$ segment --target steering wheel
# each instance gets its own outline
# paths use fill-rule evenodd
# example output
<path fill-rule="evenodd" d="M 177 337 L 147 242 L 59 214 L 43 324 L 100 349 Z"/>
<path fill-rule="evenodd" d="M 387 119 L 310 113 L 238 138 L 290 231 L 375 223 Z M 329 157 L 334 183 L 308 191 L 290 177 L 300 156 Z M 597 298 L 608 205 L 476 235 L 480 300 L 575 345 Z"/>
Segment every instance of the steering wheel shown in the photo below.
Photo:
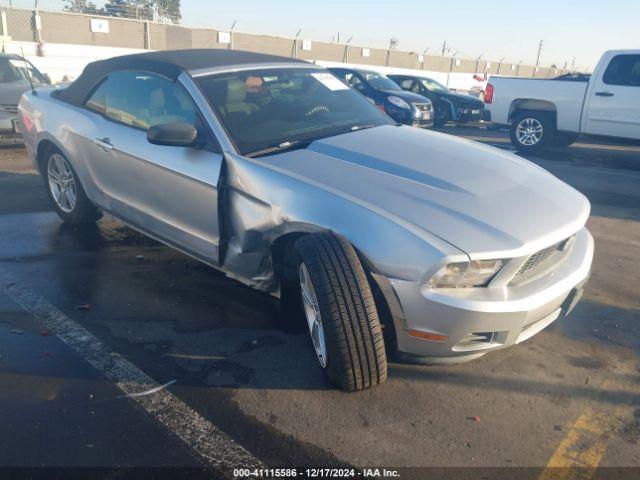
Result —
<path fill-rule="evenodd" d="M 317 105 L 315 106 L 305 113 L 305 117 L 310 117 L 317 114 L 322 113 L 329 113 L 330 111 L 328 107 L 324 105 Z"/>

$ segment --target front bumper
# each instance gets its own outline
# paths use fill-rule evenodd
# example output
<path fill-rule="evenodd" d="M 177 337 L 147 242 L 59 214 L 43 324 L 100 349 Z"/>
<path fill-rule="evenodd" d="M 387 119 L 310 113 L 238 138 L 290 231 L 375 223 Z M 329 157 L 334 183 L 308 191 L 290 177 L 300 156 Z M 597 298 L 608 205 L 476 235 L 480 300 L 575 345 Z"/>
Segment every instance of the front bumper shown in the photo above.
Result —
<path fill-rule="evenodd" d="M 432 128 L 433 126 L 433 121 L 431 120 L 415 120 L 411 123 L 411 127 L 412 126 L 423 128 Z"/>
<path fill-rule="evenodd" d="M 458 108 L 455 113 L 455 121 L 461 123 L 476 122 L 484 120 L 484 109 L 481 107 L 475 107 L 473 108 Z"/>
<path fill-rule="evenodd" d="M 405 109 L 391 108 L 387 108 L 387 112 L 391 118 L 395 121 L 406 125 L 427 128 L 433 127 L 433 109 L 422 111 L 414 109 L 409 110 Z"/>
<path fill-rule="evenodd" d="M 562 315 L 567 315 L 578 301 L 589 274 L 593 256 L 593 238 L 584 227 L 576 236 L 571 251 L 556 265 L 541 277 L 524 285 L 493 288 L 455 289 L 433 289 L 426 285 L 395 279 L 390 279 L 402 315 L 394 315 L 394 320 L 398 351 L 402 356 L 426 363 L 455 363 L 474 359 L 488 352 L 519 343 L 536 334 Z M 411 335 L 409 330 L 433 333 L 446 337 L 444 341 L 425 340 Z"/>

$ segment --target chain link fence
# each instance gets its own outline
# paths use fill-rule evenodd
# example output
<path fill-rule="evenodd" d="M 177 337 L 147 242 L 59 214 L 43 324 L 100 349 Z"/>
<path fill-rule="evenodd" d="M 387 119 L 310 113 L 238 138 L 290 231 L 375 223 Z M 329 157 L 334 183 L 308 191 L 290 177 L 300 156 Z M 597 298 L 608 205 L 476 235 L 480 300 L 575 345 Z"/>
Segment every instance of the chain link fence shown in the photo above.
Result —
<path fill-rule="evenodd" d="M 148 48 L 156 50 L 179 49 L 188 49 L 196 47 L 193 41 L 192 29 L 174 25 L 169 25 L 153 23 L 148 24 L 149 29 Z"/>

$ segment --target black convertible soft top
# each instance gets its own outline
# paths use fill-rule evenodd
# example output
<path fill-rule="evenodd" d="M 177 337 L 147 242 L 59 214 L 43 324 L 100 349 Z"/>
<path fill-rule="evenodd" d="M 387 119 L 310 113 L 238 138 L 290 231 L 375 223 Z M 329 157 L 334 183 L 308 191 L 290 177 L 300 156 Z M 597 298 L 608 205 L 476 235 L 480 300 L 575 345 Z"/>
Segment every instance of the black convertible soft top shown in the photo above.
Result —
<path fill-rule="evenodd" d="M 200 69 L 251 64 L 270 63 L 307 63 L 301 60 L 244 51 L 216 49 L 192 49 L 188 50 L 158 51 L 114 57 L 109 59 L 93 62 L 87 65 L 81 75 L 70 85 L 66 89 L 55 91 L 55 97 L 75 105 L 81 105 L 99 82 L 111 72 L 121 70 L 136 70 L 159 74 L 174 81 L 182 73 Z"/>

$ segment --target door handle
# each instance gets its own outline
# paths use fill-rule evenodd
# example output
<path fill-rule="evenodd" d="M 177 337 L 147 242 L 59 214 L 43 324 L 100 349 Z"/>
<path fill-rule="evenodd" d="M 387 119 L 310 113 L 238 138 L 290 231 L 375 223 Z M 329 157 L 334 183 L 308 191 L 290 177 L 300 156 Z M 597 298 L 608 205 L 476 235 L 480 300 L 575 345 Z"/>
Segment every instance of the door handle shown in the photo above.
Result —
<path fill-rule="evenodd" d="M 614 96 L 614 94 L 610 92 L 603 91 L 601 92 L 596 92 L 595 95 L 597 96 L 606 97 L 610 97 Z"/>
<path fill-rule="evenodd" d="M 109 138 L 105 138 L 101 139 L 94 139 L 94 143 L 98 146 L 104 151 L 107 152 L 111 151 L 115 148 L 114 147 L 111 143 Z"/>

